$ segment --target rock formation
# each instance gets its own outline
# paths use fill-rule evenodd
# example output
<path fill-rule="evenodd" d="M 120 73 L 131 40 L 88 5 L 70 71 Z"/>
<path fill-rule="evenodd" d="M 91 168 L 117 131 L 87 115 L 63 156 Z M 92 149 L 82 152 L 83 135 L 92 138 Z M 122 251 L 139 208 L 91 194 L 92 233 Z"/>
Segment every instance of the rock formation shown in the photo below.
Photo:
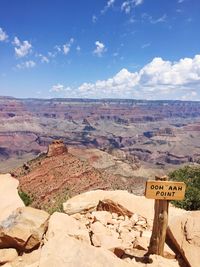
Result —
<path fill-rule="evenodd" d="M 51 157 L 61 155 L 64 153 L 68 152 L 68 150 L 67 148 L 64 144 L 62 140 L 54 140 L 48 147 L 47 157 Z"/>
<path fill-rule="evenodd" d="M 141 197 L 132 195 L 125 191 L 106 191 L 100 191 L 102 190 L 85 193 L 68 200 L 64 205 L 65 210 L 68 214 L 56 212 L 51 215 L 41 210 L 35 209 L 28 207 L 15 207 L 15 209 L 10 211 L 0 219 L 0 265 L 7 267 L 52 267 L 56 266 L 63 267 L 108 267 L 112 266 L 123 267 L 183 267 L 187 266 L 192 267 L 199 267 L 199 263 L 200 247 L 199 212 L 188 212 L 170 207 L 170 215 L 168 234 L 168 243 L 176 252 L 175 254 L 167 245 L 165 245 L 165 258 L 154 255 L 147 257 L 145 255 L 147 251 L 151 235 L 153 210 L 153 201 Z M 3 198 L 4 204 L 0 206 L 0 215 L 4 210 L 7 198 Z M 13 193 L 13 199 L 19 199 L 16 190 Z M 14 179 L 7 175 L 7 179 Z"/>
<path fill-rule="evenodd" d="M 14 211 L 18 208 L 20 207 L 24 207 L 24 204 L 20 198 L 17 192 L 17 188 L 19 184 L 19 181 L 15 179 L 9 174 L 3 174 L 5 175 L 0 174 L 0 217 L 0 221 L 4 220 L 5 219 Z"/>
<path fill-rule="evenodd" d="M 174 217 L 170 222 L 168 229 L 167 236 L 168 234 L 168 242 L 170 245 L 170 243 L 174 245 L 175 250 L 182 255 L 190 267 L 199 267 L 200 259 L 200 211 L 191 211 L 193 212 L 188 212 L 182 215 Z"/>

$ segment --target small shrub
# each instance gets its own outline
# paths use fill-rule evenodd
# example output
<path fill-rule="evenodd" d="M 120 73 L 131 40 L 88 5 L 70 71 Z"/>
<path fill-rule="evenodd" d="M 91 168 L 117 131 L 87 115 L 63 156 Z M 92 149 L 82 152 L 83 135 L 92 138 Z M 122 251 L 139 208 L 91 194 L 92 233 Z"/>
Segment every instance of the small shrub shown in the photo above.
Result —
<path fill-rule="evenodd" d="M 23 191 L 18 191 L 18 193 L 23 202 L 24 202 L 25 206 L 29 206 L 33 201 L 31 197 L 26 193 Z"/>
<path fill-rule="evenodd" d="M 188 210 L 200 210 L 200 167 L 195 167 L 187 166 L 185 167 L 180 169 L 173 172 L 169 174 L 169 176 L 172 180 L 181 182 L 185 182 L 186 186 L 186 190 L 185 197 L 183 201 L 172 201 L 173 204 L 177 207 L 182 208 Z"/>

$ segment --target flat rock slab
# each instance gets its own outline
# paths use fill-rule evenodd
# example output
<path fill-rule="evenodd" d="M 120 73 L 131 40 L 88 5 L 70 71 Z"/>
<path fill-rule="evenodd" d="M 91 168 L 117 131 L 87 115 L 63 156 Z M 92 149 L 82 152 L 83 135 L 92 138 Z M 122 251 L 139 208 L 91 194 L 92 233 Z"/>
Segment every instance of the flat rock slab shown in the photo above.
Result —
<path fill-rule="evenodd" d="M 60 235 L 61 236 L 56 236 L 48 241 L 43 247 L 39 264 L 39 267 L 59 267 L 90 267 L 88 266 L 97 267 L 109 267 L 113 266 L 118 267 L 138 267 L 141 265 L 137 264 L 131 264 L 127 263 L 120 259 L 116 257 L 113 253 L 102 248 L 96 248 L 81 241 L 66 236 Z"/>

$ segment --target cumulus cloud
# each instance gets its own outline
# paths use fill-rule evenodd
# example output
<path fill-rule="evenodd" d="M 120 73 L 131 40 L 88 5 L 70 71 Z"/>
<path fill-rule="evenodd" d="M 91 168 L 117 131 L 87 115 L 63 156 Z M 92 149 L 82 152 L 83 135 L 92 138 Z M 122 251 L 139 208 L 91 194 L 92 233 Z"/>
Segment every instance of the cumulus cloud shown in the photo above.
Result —
<path fill-rule="evenodd" d="M 154 58 L 152 61 L 136 72 L 131 72 L 124 68 L 111 78 L 104 80 L 99 80 L 93 83 L 89 83 L 85 82 L 76 88 L 64 87 L 58 87 L 61 89 L 56 92 L 64 92 L 68 91 L 67 96 L 76 97 L 107 98 L 105 97 L 116 98 L 128 98 L 163 99 L 181 99 L 185 100 L 188 99 L 192 100 L 192 99 L 196 100 L 200 99 L 200 55 L 197 55 L 192 58 L 183 58 L 176 62 L 166 61 L 159 57 Z"/>
<path fill-rule="evenodd" d="M 53 85 L 49 91 L 51 92 L 58 93 L 66 92 L 71 90 L 71 87 L 66 87 L 63 85 L 59 83 L 54 85 Z"/>
<path fill-rule="evenodd" d="M 21 42 L 18 37 L 15 37 L 13 43 L 15 47 L 14 50 L 15 48 L 15 53 L 18 58 L 24 57 L 30 53 L 32 48 L 31 42 L 30 44 L 27 40 L 26 42 L 26 40 Z"/>
<path fill-rule="evenodd" d="M 58 83 L 58 84 L 52 86 L 52 89 L 51 87 L 50 92 L 62 92 L 64 89 L 65 88 L 64 85 Z"/>
<path fill-rule="evenodd" d="M 15 66 L 19 69 L 28 69 L 33 68 L 37 65 L 36 64 L 34 61 L 30 60 L 31 61 L 26 61 L 20 64 L 18 64 Z"/>
<path fill-rule="evenodd" d="M 8 38 L 8 36 L 4 30 L 3 32 L 3 30 L 0 26 L 0 42 L 6 41 Z"/>
<path fill-rule="evenodd" d="M 126 0 L 128 1 L 124 1 L 121 6 L 121 10 L 127 14 L 129 14 L 131 12 L 132 8 L 133 8 L 142 4 L 143 2 L 143 0 Z"/>
<path fill-rule="evenodd" d="M 96 47 L 93 52 L 93 54 L 98 55 L 96 56 L 101 57 L 107 50 L 105 46 L 102 42 L 98 41 L 95 42 Z"/>

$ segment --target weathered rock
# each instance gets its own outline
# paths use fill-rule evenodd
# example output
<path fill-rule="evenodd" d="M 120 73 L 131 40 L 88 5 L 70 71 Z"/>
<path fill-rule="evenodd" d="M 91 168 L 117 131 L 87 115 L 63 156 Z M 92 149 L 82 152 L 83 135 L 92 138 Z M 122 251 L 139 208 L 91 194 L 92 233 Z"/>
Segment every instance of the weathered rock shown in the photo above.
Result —
<path fill-rule="evenodd" d="M 0 223 L 0 248 L 15 248 L 20 251 L 27 251 L 37 247 L 40 243 L 45 232 L 47 228 L 47 222 L 49 215 L 47 212 L 29 207 L 22 207 L 24 208 L 19 208 L 14 212 L 6 219 Z"/>
<path fill-rule="evenodd" d="M 17 253 L 16 249 L 8 248 L 10 249 L 0 249 L 0 264 L 3 264 L 11 262 L 16 258 L 18 257 L 18 253 Z"/>
<path fill-rule="evenodd" d="M 90 267 L 88 266 L 97 267 L 109 267 L 113 266 L 118 267 L 137 267 L 141 265 L 135 264 L 129 264 L 116 257 L 113 253 L 106 250 L 102 248 L 96 248 L 87 244 L 86 243 L 72 238 L 67 236 L 59 235 L 61 236 L 56 236 L 51 239 L 43 246 L 40 260 L 39 267 L 52 267 L 56 266 L 63 267 Z"/>
<path fill-rule="evenodd" d="M 81 240 L 86 242 L 89 244 L 90 244 L 90 240 L 88 231 L 85 225 L 73 218 L 68 215 L 63 213 L 56 212 L 50 217 L 49 222 L 48 230 L 46 236 L 46 237 L 48 240 L 54 237 L 54 236 L 62 234 L 62 235 L 67 236 L 65 235 L 71 236 L 79 240 Z"/>
<path fill-rule="evenodd" d="M 15 210 L 20 207 L 24 207 L 24 203 L 23 202 L 20 198 L 17 191 L 17 188 L 19 184 L 18 180 L 14 178 L 12 178 L 10 174 L 1 174 L 0 177 L 0 222 L 5 219 Z"/>
<path fill-rule="evenodd" d="M 140 214 L 145 217 L 151 220 L 153 219 L 154 211 L 154 204 L 153 200 L 147 199 L 144 197 L 134 195 L 122 190 L 108 191 L 100 190 L 96 190 L 94 191 L 87 192 L 76 196 L 70 199 L 63 204 L 64 211 L 69 215 L 74 214 L 80 212 L 86 212 L 89 210 L 95 210 L 100 200 L 101 201 L 102 201 L 106 199 L 112 200 L 114 202 L 119 204 L 131 212 Z"/>
<path fill-rule="evenodd" d="M 41 248 L 38 249 L 33 251 L 29 253 L 25 253 L 22 255 L 18 257 L 12 262 L 10 266 L 15 267 L 38 267 L 39 265 L 40 256 L 41 252 Z"/>
<path fill-rule="evenodd" d="M 66 146 L 65 145 L 62 140 L 54 140 L 48 147 L 47 157 L 57 156 L 62 154 L 68 152 L 68 150 Z"/>
<path fill-rule="evenodd" d="M 102 247 L 113 251 L 116 248 L 120 248 L 122 247 L 122 243 L 121 240 L 112 235 L 98 234 L 93 234 L 92 237 L 92 242 L 95 247 Z"/>
<path fill-rule="evenodd" d="M 145 266 L 154 267 L 180 267 L 180 266 L 177 260 L 170 259 L 166 259 L 163 257 L 156 255 L 152 255 L 151 254 L 150 259 L 152 259 L 152 264 L 145 265 Z"/>
<path fill-rule="evenodd" d="M 98 234 L 111 235 L 111 234 L 110 230 L 99 222 L 94 222 L 90 227 L 93 234 Z"/>
<path fill-rule="evenodd" d="M 142 236 L 141 237 L 137 237 L 134 247 L 140 250 L 146 250 L 146 251 L 148 250 L 149 242 L 149 238 Z"/>
<path fill-rule="evenodd" d="M 92 212 L 93 217 L 94 215 L 94 220 L 97 221 L 98 221 L 105 225 L 110 221 L 112 220 L 112 214 L 106 211 L 96 211 Z"/>
<path fill-rule="evenodd" d="M 120 216 L 126 216 L 130 217 L 134 214 L 132 212 L 125 208 L 121 205 L 117 203 L 114 202 L 114 201 L 107 199 L 104 200 L 100 200 L 97 206 L 97 210 L 100 211 L 109 211 L 111 213 L 115 213 L 119 215 Z"/>
<path fill-rule="evenodd" d="M 180 253 L 188 264 L 192 267 L 199 267 L 200 259 L 200 211 L 193 211 L 185 213 L 181 216 L 174 217 L 170 222 L 169 226 L 167 230 L 167 236 L 169 245 L 173 245 L 176 250 Z"/>
<path fill-rule="evenodd" d="M 64 212 L 70 215 L 77 213 L 85 213 L 89 210 L 96 210 L 97 204 L 98 206 L 99 201 L 102 201 L 106 199 L 112 200 L 114 202 L 119 204 L 134 214 L 135 213 L 139 214 L 147 219 L 148 224 L 152 225 L 153 221 L 154 211 L 154 200 L 146 198 L 142 196 L 137 196 L 128 192 L 124 190 L 107 191 L 101 190 L 96 190 L 94 191 L 90 191 L 76 196 L 63 203 Z M 175 215 L 182 214 L 185 212 L 184 210 L 175 208 L 171 206 L 170 209 L 169 218 L 173 218 Z"/>

